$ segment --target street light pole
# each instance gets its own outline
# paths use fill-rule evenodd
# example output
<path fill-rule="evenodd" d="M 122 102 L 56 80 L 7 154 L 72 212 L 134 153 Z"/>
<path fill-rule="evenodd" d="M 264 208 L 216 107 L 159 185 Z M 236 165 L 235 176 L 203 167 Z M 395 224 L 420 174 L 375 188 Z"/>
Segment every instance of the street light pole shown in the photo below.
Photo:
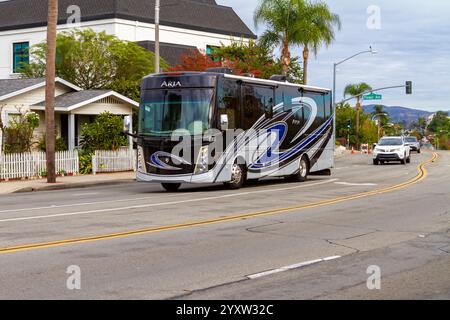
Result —
<path fill-rule="evenodd" d="M 371 120 L 374 121 L 376 117 L 380 117 L 380 119 L 378 121 L 378 141 L 380 140 L 381 120 L 381 116 L 386 116 L 389 114 L 385 113 L 378 113 L 380 114 L 375 114 L 372 118 Z"/>
<path fill-rule="evenodd" d="M 336 85 L 337 71 L 337 67 L 345 62 L 354 58 L 360 55 L 368 53 L 375 54 L 377 54 L 377 51 L 374 51 L 371 45 L 369 50 L 362 51 L 351 56 L 339 62 L 333 64 L 333 104 L 335 112 L 334 119 L 333 118 L 334 130 L 334 139 L 336 142 L 336 110 L 337 106 L 336 99 Z"/>
<path fill-rule="evenodd" d="M 160 20 L 160 0 L 156 0 L 155 3 L 155 73 L 159 73 L 160 71 L 160 42 L 159 38 Z"/>

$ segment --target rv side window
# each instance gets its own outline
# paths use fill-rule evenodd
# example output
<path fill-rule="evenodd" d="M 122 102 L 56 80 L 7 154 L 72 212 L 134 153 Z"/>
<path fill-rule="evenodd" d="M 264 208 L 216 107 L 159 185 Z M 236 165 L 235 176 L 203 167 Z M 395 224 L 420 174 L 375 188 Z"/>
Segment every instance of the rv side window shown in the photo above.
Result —
<path fill-rule="evenodd" d="M 219 113 L 222 114 L 226 114 L 228 117 L 229 129 L 236 129 L 237 120 L 236 118 L 238 113 L 239 107 L 239 87 L 235 80 L 223 79 L 223 85 L 219 87 L 218 101 Z"/>
<path fill-rule="evenodd" d="M 300 97 L 301 95 L 299 92 L 297 87 L 281 87 L 277 89 L 277 100 L 276 104 L 278 105 L 281 103 L 284 105 L 275 111 L 275 113 L 280 112 L 290 112 L 292 109 L 293 103 L 293 99 Z"/>
<path fill-rule="evenodd" d="M 274 89 L 271 87 L 267 87 L 244 84 L 243 87 L 243 93 L 244 115 L 247 120 L 250 121 L 256 122 L 261 116 L 273 113 L 274 99 Z"/>
<path fill-rule="evenodd" d="M 315 122 L 318 125 L 324 121 L 325 117 L 325 100 L 324 93 L 314 92 L 307 92 L 306 94 L 305 92 L 305 97 L 308 97 L 314 100 L 315 103 L 317 108 L 317 114 Z"/>

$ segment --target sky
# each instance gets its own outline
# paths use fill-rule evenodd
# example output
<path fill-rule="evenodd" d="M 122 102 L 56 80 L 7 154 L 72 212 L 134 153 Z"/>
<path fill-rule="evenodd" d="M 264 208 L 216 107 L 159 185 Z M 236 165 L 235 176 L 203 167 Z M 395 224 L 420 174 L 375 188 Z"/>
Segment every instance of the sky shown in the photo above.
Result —
<path fill-rule="evenodd" d="M 405 95 L 405 89 L 395 89 L 381 92 L 383 96 L 382 104 L 392 106 L 401 106 L 421 109 L 429 111 L 450 110 L 450 0 L 431 0 L 427 1 L 409 0 L 325 0 L 333 12 L 340 16 L 343 24 L 341 31 L 337 32 L 336 40 L 330 47 L 321 49 L 316 57 L 311 58 L 309 70 L 309 85 L 332 88 L 333 76 L 333 63 L 338 62 L 358 52 L 366 50 L 371 46 L 379 53 L 375 55 L 364 54 L 339 66 L 337 76 L 337 97 L 340 101 L 345 85 L 350 83 L 367 82 L 374 88 L 379 88 L 389 86 L 404 85 L 406 80 L 413 81 L 413 95 Z M 231 6 L 255 33 L 260 34 L 264 32 L 264 25 L 256 29 L 253 22 L 253 13 L 260 0 L 216 0 L 219 4 Z M 302 48 L 291 48 L 294 55 L 301 55 Z"/>

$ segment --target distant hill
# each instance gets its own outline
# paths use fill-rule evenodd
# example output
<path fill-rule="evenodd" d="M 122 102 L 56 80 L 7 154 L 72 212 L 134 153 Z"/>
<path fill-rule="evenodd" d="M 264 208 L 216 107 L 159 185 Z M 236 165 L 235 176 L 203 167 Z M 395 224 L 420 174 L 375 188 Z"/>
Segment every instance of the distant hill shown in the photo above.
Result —
<path fill-rule="evenodd" d="M 388 113 L 393 123 L 401 123 L 405 122 L 407 126 L 408 126 L 414 122 L 417 122 L 420 117 L 424 117 L 427 118 L 436 112 L 431 112 L 417 109 L 413 109 L 404 107 L 396 106 L 384 106 L 384 111 Z M 374 109 L 376 105 L 367 105 L 363 107 L 365 113 L 373 113 Z"/>

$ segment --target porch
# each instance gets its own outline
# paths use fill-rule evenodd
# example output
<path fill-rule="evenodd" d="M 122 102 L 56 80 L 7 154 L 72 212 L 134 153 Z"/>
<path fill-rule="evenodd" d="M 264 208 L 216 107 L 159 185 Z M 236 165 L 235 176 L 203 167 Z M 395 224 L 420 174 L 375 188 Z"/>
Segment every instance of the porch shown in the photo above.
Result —
<path fill-rule="evenodd" d="M 80 146 L 81 134 L 82 126 L 93 121 L 95 117 L 106 111 L 118 116 L 124 117 L 124 123 L 127 123 L 132 131 L 133 125 L 133 112 L 139 107 L 138 103 L 115 92 L 106 90 L 87 90 L 83 91 L 66 93 L 55 98 L 55 124 L 57 132 L 57 136 L 61 136 L 69 150 L 73 150 Z M 36 136 L 41 136 L 45 135 L 46 128 L 45 123 L 45 100 L 30 106 L 30 111 L 34 111 L 39 115 L 40 121 L 39 127 L 36 131 Z M 132 139 L 130 136 L 129 141 L 130 146 L 133 147 Z"/>

